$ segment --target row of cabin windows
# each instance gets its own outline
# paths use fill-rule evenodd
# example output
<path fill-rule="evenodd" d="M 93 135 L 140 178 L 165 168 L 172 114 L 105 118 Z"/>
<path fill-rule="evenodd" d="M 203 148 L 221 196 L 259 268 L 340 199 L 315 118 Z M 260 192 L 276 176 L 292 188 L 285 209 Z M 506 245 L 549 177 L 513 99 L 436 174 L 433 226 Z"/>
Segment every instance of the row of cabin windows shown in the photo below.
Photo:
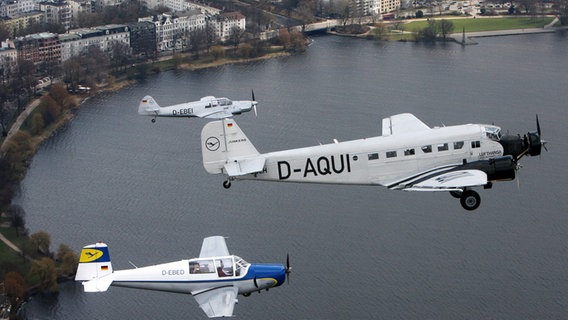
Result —
<path fill-rule="evenodd" d="M 446 143 L 436 145 L 436 147 L 438 152 L 449 151 L 449 145 L 450 144 Z M 424 153 L 430 153 L 434 150 L 432 145 L 425 145 L 420 147 L 420 150 Z M 459 141 L 457 142 L 453 142 L 453 149 L 458 150 L 462 149 L 465 144 L 464 141 Z M 415 149 L 413 148 L 403 150 L 404 156 L 410 156 L 415 155 Z M 392 158 L 397 157 L 397 150 L 391 151 L 386 151 L 386 158 Z M 379 153 L 369 153 L 368 156 L 368 160 L 375 160 L 379 159 Z M 471 149 L 480 148 L 480 141 L 471 141 Z"/>

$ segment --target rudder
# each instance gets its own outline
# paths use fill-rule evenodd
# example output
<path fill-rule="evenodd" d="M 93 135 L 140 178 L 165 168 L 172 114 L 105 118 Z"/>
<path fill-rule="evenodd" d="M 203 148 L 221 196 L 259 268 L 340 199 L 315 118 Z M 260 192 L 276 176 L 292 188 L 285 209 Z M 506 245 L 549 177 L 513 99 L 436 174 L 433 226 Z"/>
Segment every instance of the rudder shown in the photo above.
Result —
<path fill-rule="evenodd" d="M 139 104 L 138 113 L 141 115 L 156 115 L 160 107 L 157 103 L 151 96 L 147 95 L 141 100 Z"/>
<path fill-rule="evenodd" d="M 95 292 L 106 291 L 112 282 L 112 276 L 113 270 L 107 244 L 100 242 L 98 243 L 83 247 L 80 255 L 78 268 L 75 277 L 75 281 L 83 281 L 84 289 L 87 292 Z"/>
<path fill-rule="evenodd" d="M 231 118 L 207 123 L 204 127 L 201 134 L 203 165 L 208 173 L 224 173 L 223 169 L 229 160 L 245 159 L 249 157 L 259 156 L 259 153 L 244 133 L 237 124 L 234 119 Z"/>

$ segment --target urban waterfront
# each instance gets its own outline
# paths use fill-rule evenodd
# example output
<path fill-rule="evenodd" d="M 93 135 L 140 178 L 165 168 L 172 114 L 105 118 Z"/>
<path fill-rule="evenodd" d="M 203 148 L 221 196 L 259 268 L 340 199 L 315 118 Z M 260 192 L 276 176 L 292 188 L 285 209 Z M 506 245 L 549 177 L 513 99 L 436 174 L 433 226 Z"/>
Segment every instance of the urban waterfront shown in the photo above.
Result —
<path fill-rule="evenodd" d="M 563 183 L 568 180 L 564 159 L 568 158 L 567 62 L 568 35 L 547 34 L 479 39 L 479 45 L 463 47 L 453 44 L 382 43 L 332 36 L 316 37 L 306 53 L 289 57 L 196 71 L 171 71 L 152 76 L 145 81 L 122 90 L 93 97 L 82 106 L 75 119 L 44 144 L 35 157 L 16 201 L 26 210 L 26 222 L 32 233 L 43 229 L 51 234 L 54 248 L 63 242 L 79 252 L 81 246 L 101 240 L 109 244 L 114 269 L 120 269 L 194 257 L 198 255 L 203 236 L 226 235 L 229 250 L 251 262 L 284 262 L 289 252 L 293 270 L 289 284 L 239 300 L 234 313 L 240 319 L 520 319 L 560 319 L 568 313 L 568 201 Z M 381 118 L 409 111 L 432 127 L 465 123 L 494 123 L 514 134 L 536 129 L 535 114 L 539 114 L 543 135 L 550 151 L 537 158 L 525 158 L 516 182 L 496 183 L 492 190 L 480 190 L 482 205 L 475 213 L 466 212 L 448 193 L 412 193 L 391 191 L 378 187 L 317 185 L 238 181 L 227 191 L 221 185 L 223 177 L 206 174 L 201 162 L 200 133 L 205 120 L 159 118 L 155 124 L 136 114 L 139 99 L 150 93 L 162 106 L 197 99 L 205 95 L 225 96 L 235 100 L 248 99 L 253 88 L 259 103 L 257 118 L 251 111 L 235 119 L 260 152 L 380 135 Z M 27 319 L 136 319 L 140 318 L 201 319 L 205 317 L 192 296 L 116 288 L 102 294 L 84 294 L 79 283 L 64 283 L 57 298 L 34 297 L 22 311 Z"/>

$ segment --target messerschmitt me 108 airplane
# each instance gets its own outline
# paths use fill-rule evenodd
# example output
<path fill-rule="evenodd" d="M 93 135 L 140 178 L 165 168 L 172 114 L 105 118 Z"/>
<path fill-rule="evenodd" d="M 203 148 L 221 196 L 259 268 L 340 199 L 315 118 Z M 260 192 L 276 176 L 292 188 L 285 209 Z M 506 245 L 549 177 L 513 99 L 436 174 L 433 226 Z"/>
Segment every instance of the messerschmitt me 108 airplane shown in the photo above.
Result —
<path fill-rule="evenodd" d="M 194 117 L 214 119 L 220 119 L 234 116 L 254 109 L 255 114 L 257 113 L 256 108 L 257 104 L 253 90 L 252 95 L 252 100 L 234 101 L 227 98 L 216 98 L 213 96 L 202 97 L 199 101 L 195 101 L 178 104 L 164 107 L 160 107 L 156 101 L 151 96 L 147 95 L 140 101 L 138 111 L 139 115 L 152 116 L 152 122 L 156 122 L 156 117 Z"/>
<path fill-rule="evenodd" d="M 115 271 L 112 266 L 107 245 L 103 243 L 97 243 L 83 247 L 75 280 L 82 281 L 85 292 L 106 292 L 110 285 L 123 287 L 191 294 L 196 300 L 208 317 L 227 317 L 232 316 L 235 303 L 237 303 L 237 295 L 249 296 L 253 292 L 280 286 L 285 281 L 286 275 L 290 272 L 289 259 L 286 266 L 275 264 L 252 264 L 235 255 L 230 255 L 224 238 L 220 236 L 213 236 L 204 239 L 202 245 L 199 258 L 196 258 L 132 269 Z"/>
<path fill-rule="evenodd" d="M 465 210 L 476 210 L 480 204 L 480 195 L 472 187 L 491 188 L 494 181 L 514 180 L 519 161 L 524 155 L 537 156 L 546 142 L 540 139 L 541 131 L 537 116 L 537 131 L 529 132 L 523 136 L 503 135 L 500 127 L 494 125 L 472 124 L 438 127 L 431 128 L 411 114 L 405 113 L 382 119 L 382 136 L 322 145 L 260 154 L 232 118 L 205 124 L 201 134 L 203 163 L 207 172 L 214 174 L 224 174 L 229 177 L 223 184 L 225 188 L 229 188 L 233 179 L 250 179 L 292 182 L 365 185 L 380 185 L 394 190 L 417 191 L 448 191 L 458 199 Z"/>

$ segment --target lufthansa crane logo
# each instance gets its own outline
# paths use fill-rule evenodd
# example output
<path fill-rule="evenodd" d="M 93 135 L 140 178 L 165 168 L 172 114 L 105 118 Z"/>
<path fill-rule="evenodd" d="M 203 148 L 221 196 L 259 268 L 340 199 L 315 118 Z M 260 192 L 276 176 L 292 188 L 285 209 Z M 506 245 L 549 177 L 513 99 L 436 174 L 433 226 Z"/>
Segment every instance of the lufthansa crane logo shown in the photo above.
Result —
<path fill-rule="evenodd" d="M 206 148 L 210 151 L 216 151 L 218 148 L 219 150 L 220 143 L 219 139 L 215 137 L 209 137 L 205 142 L 205 144 Z"/>

